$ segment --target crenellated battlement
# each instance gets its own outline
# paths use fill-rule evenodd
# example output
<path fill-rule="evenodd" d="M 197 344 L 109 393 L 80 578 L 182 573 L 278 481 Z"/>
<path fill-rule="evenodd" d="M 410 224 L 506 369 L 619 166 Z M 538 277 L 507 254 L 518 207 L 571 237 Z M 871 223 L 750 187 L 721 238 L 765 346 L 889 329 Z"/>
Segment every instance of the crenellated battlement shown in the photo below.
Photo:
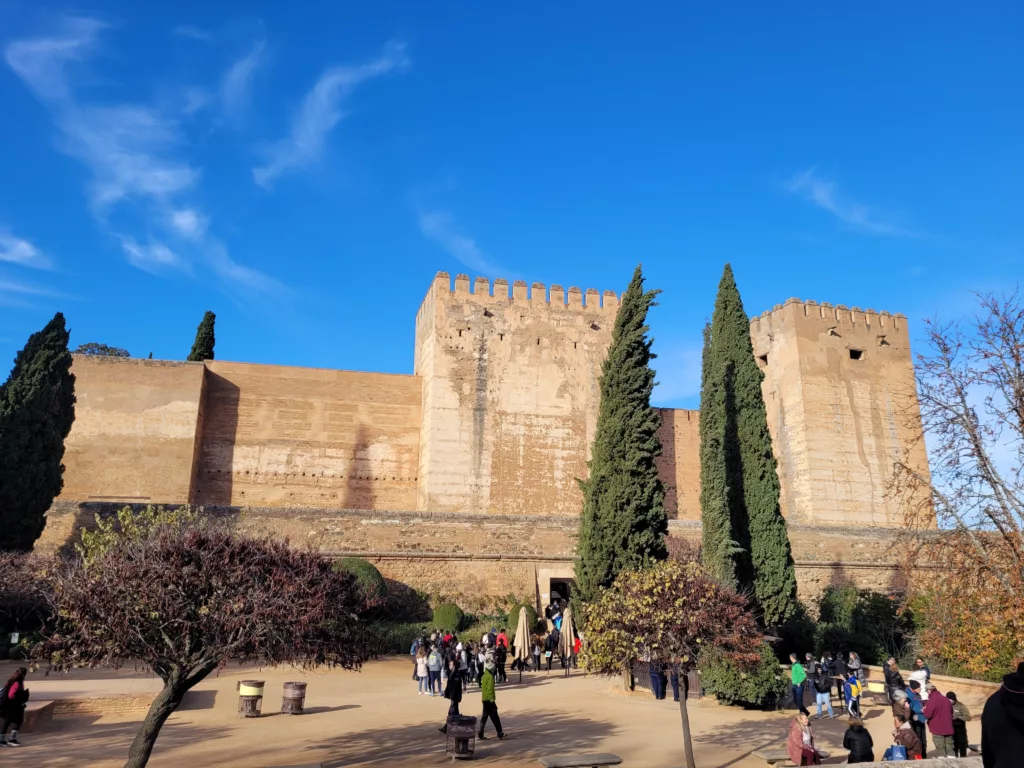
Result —
<path fill-rule="evenodd" d="M 592 287 L 584 290 L 576 286 L 570 286 L 567 291 L 559 283 L 547 286 L 543 283 L 535 282 L 529 287 L 525 281 L 517 280 L 510 284 L 505 278 L 498 278 L 491 282 L 488 278 L 478 276 L 472 282 L 467 274 L 458 274 L 453 282 L 447 272 L 437 272 L 420 311 L 426 306 L 431 297 L 435 300 L 445 297 L 450 297 L 482 303 L 504 303 L 526 307 L 562 308 L 568 310 L 583 310 L 589 312 L 599 312 L 616 313 L 619 305 L 619 294 L 609 290 L 602 293 Z"/>
<path fill-rule="evenodd" d="M 871 308 L 849 307 L 842 304 L 834 305 L 827 302 L 819 302 L 812 300 L 803 300 L 793 297 L 782 304 L 778 304 L 750 320 L 752 330 L 759 332 L 764 324 L 769 326 L 792 316 L 798 321 L 803 318 L 814 321 L 830 322 L 855 329 L 860 328 L 866 331 L 884 330 L 896 333 L 906 333 L 906 316 L 901 313 L 893 314 L 883 310 L 879 312 Z"/>

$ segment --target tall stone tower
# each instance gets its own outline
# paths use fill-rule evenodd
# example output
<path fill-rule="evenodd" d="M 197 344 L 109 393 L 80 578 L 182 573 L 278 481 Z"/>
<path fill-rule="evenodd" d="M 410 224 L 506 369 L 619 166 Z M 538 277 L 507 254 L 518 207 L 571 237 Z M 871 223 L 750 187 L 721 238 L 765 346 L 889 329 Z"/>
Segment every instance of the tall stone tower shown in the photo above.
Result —
<path fill-rule="evenodd" d="M 423 393 L 418 482 L 418 509 L 435 511 L 553 515 L 577 515 L 582 501 L 576 478 L 586 477 L 586 465 L 598 413 L 600 369 L 608 349 L 619 298 L 615 293 L 572 287 L 566 293 L 561 286 L 535 283 L 529 293 L 525 282 L 515 281 L 510 295 L 507 280 L 495 279 L 492 296 L 490 280 L 477 277 L 471 292 L 469 276 L 457 275 L 453 291 L 448 273 L 438 272 L 416 316 L 415 374 L 421 377 Z"/>
<path fill-rule="evenodd" d="M 901 505 L 887 494 L 895 457 L 904 457 L 927 479 L 928 469 L 905 316 L 791 299 L 752 320 L 751 333 L 755 355 L 765 375 L 763 388 L 782 488 L 782 512 L 791 522 L 891 526 L 900 524 Z"/>

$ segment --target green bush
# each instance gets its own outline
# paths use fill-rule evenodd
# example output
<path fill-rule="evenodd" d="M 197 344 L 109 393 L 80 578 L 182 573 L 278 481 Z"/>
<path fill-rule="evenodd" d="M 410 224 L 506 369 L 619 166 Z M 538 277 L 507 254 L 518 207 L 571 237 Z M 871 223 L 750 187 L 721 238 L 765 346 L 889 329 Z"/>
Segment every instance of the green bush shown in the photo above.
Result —
<path fill-rule="evenodd" d="M 459 606 L 453 603 L 443 603 L 436 606 L 433 611 L 432 624 L 435 628 L 443 630 L 448 630 L 456 632 L 463 628 L 465 621 L 465 614 Z"/>
<path fill-rule="evenodd" d="M 419 635 L 424 626 L 422 622 L 410 622 L 388 621 L 374 621 L 367 624 L 367 629 L 376 636 L 376 643 L 381 654 L 388 654 L 407 655 L 413 642 Z"/>
<path fill-rule="evenodd" d="M 518 603 L 512 607 L 508 613 L 507 620 L 507 629 L 511 637 L 515 632 L 518 624 L 521 607 L 525 607 L 527 612 L 527 625 L 528 631 L 533 631 L 537 625 L 538 617 L 537 613 L 532 604 L 523 602 L 525 603 Z"/>
<path fill-rule="evenodd" d="M 354 576 L 359 584 L 366 601 L 366 610 L 381 606 L 385 603 L 388 593 L 387 584 L 377 568 L 365 559 L 356 557 L 346 557 L 334 562 L 333 567 L 336 572 L 346 572 Z"/>
<path fill-rule="evenodd" d="M 772 648 L 766 642 L 760 646 L 760 660 L 753 665 L 743 666 L 727 658 L 715 648 L 705 652 L 699 667 L 703 687 L 706 693 L 713 695 L 723 704 L 764 708 L 775 704 L 782 699 L 788 688 L 788 683 Z"/>
<path fill-rule="evenodd" d="M 432 614 L 427 593 L 417 590 L 402 582 L 392 579 L 385 578 L 387 593 L 386 601 L 383 609 L 383 619 L 400 622 L 411 622 L 418 621 L 425 624 L 430 621 Z"/>
<path fill-rule="evenodd" d="M 888 595 L 866 590 L 860 591 L 853 587 L 830 587 L 825 590 L 819 604 L 819 622 L 815 629 L 815 646 L 819 653 L 826 651 L 856 651 L 865 664 L 882 664 L 889 655 L 900 658 L 906 655 L 912 642 L 914 630 L 912 614 L 900 615 L 898 603 Z"/>

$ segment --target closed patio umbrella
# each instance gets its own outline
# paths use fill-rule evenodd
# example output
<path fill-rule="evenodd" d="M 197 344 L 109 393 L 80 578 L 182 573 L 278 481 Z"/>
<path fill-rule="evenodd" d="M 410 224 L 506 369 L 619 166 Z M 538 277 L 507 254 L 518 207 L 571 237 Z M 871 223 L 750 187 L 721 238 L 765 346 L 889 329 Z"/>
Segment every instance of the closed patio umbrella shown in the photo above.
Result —
<path fill-rule="evenodd" d="M 559 653 L 566 671 L 567 676 L 570 669 L 572 656 L 575 656 L 575 646 L 576 633 L 571 606 L 566 608 L 563 614 L 561 633 L 559 641 Z"/>
<path fill-rule="evenodd" d="M 519 679 L 521 683 L 523 666 L 529 658 L 531 638 L 528 624 L 526 606 L 521 607 L 513 640 L 514 650 L 514 659 L 519 661 Z"/>

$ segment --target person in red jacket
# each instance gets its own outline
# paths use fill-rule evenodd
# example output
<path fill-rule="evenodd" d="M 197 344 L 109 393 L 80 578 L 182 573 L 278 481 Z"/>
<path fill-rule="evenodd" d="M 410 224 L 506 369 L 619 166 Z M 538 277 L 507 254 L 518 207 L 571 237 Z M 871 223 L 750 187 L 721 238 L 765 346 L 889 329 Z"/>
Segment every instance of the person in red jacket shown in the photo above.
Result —
<path fill-rule="evenodd" d="M 927 721 L 928 728 L 932 735 L 935 751 L 934 757 L 955 757 L 953 734 L 954 735 L 952 703 L 947 697 L 937 690 L 933 683 L 926 686 L 930 695 L 924 706 L 924 715 Z"/>

